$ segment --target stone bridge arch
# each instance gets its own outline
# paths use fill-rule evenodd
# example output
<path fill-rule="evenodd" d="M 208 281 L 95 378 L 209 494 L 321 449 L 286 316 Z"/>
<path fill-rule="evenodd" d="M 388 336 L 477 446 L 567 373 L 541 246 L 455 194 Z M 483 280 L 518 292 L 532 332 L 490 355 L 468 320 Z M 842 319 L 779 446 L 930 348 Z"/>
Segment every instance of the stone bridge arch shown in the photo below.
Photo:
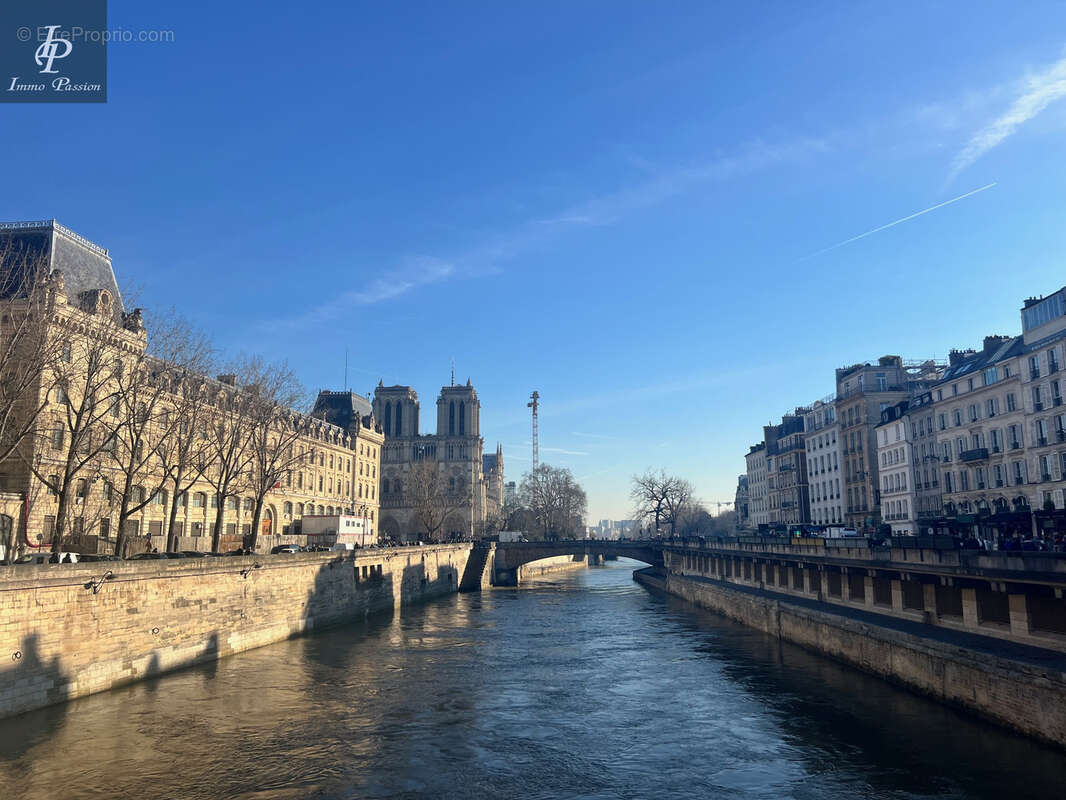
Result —
<path fill-rule="evenodd" d="M 661 547 L 648 542 L 624 542 L 612 540 L 563 540 L 540 542 L 499 542 L 496 547 L 493 573 L 495 585 L 508 586 L 517 585 L 518 569 L 522 566 L 542 559 L 560 556 L 577 556 L 588 555 L 604 557 L 622 557 L 634 559 L 653 567 L 662 567 L 664 563 Z"/>

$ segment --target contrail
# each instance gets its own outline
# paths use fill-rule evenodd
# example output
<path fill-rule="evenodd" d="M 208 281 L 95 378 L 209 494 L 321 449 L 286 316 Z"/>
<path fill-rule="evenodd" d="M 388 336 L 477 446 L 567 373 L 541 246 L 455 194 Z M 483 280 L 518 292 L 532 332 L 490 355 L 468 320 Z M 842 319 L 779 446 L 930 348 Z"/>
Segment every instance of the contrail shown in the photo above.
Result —
<path fill-rule="evenodd" d="M 998 182 L 991 183 L 925 209 L 896 220 L 812 253 L 799 259 L 798 262 L 807 260 L 836 249 L 928 213 L 994 187 Z"/>

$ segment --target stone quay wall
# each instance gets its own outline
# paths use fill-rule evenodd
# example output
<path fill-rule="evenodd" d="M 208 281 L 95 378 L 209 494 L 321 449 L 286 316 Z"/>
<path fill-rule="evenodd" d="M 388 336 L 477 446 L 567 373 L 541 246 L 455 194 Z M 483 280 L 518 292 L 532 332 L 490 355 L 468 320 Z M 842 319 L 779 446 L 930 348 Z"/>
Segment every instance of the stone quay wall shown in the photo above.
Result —
<path fill-rule="evenodd" d="M 9 716 L 289 638 L 320 627 L 393 610 L 434 597 L 489 585 L 483 569 L 467 571 L 473 546 L 468 544 L 359 550 L 354 553 L 324 553 L 0 567 L 0 717 Z"/>
<path fill-rule="evenodd" d="M 1060 653 L 1047 652 L 1045 658 L 1034 648 L 1011 648 L 990 638 L 987 649 L 976 643 L 979 637 L 963 640 L 968 634 L 946 634 L 932 629 L 932 635 L 922 636 L 915 625 L 896 621 L 877 624 L 876 615 L 835 610 L 832 605 L 797 600 L 760 589 L 733 586 L 715 579 L 677 575 L 649 569 L 635 572 L 636 581 L 667 592 L 743 624 L 905 686 L 940 701 L 972 712 L 999 724 L 1060 747 L 1066 747 L 1066 674 Z"/>
<path fill-rule="evenodd" d="M 528 563 L 518 567 L 518 579 L 519 583 L 529 578 L 584 568 L 595 558 L 587 555 L 576 555 L 572 556 L 558 556 L 546 558 L 535 562 Z"/>

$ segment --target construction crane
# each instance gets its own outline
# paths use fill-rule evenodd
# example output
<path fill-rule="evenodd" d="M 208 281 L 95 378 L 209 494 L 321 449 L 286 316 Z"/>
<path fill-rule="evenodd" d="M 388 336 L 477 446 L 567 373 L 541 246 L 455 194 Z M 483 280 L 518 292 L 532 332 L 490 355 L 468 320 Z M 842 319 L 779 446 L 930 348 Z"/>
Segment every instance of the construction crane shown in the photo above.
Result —
<path fill-rule="evenodd" d="M 538 418 L 539 396 L 538 391 L 534 390 L 530 396 L 530 401 L 526 407 L 532 409 L 532 466 L 533 470 L 537 470 L 539 462 L 538 441 Z"/>

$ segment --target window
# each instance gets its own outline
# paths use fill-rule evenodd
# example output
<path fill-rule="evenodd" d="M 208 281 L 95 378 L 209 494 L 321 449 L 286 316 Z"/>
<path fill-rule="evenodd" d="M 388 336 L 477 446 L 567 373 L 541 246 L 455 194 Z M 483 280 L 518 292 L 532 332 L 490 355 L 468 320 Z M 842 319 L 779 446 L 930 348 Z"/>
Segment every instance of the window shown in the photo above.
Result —
<path fill-rule="evenodd" d="M 962 425 L 962 415 L 960 409 L 954 409 L 952 412 L 953 425 L 957 427 Z"/>
<path fill-rule="evenodd" d="M 62 449 L 64 443 L 65 435 L 64 429 L 62 427 L 58 427 L 52 432 L 51 439 L 51 444 L 52 448 L 58 450 Z"/>
<path fill-rule="evenodd" d="M 997 368 L 994 366 L 985 369 L 984 374 L 985 385 L 990 385 L 997 382 Z"/>
<path fill-rule="evenodd" d="M 1029 357 L 1028 361 L 1030 374 L 1030 378 L 1036 378 L 1040 376 L 1039 361 L 1037 354 Z"/>
<path fill-rule="evenodd" d="M 67 341 L 62 344 L 62 348 L 61 357 L 63 362 L 68 363 L 72 363 L 72 347 L 71 342 Z"/>
<path fill-rule="evenodd" d="M 945 413 L 940 413 L 938 417 L 938 424 L 939 430 L 945 430 L 947 426 L 947 417 Z"/>
<path fill-rule="evenodd" d="M 986 399 L 986 413 L 988 417 L 994 417 L 998 412 L 998 398 L 992 398 Z"/>
<path fill-rule="evenodd" d="M 1006 394 L 1006 403 L 1008 412 L 1012 412 L 1016 410 L 1016 401 L 1015 396 L 1013 392 Z"/>
<path fill-rule="evenodd" d="M 1058 367 L 1056 351 L 1053 349 L 1048 349 L 1047 354 L 1048 368 L 1049 374 L 1057 371 Z"/>

